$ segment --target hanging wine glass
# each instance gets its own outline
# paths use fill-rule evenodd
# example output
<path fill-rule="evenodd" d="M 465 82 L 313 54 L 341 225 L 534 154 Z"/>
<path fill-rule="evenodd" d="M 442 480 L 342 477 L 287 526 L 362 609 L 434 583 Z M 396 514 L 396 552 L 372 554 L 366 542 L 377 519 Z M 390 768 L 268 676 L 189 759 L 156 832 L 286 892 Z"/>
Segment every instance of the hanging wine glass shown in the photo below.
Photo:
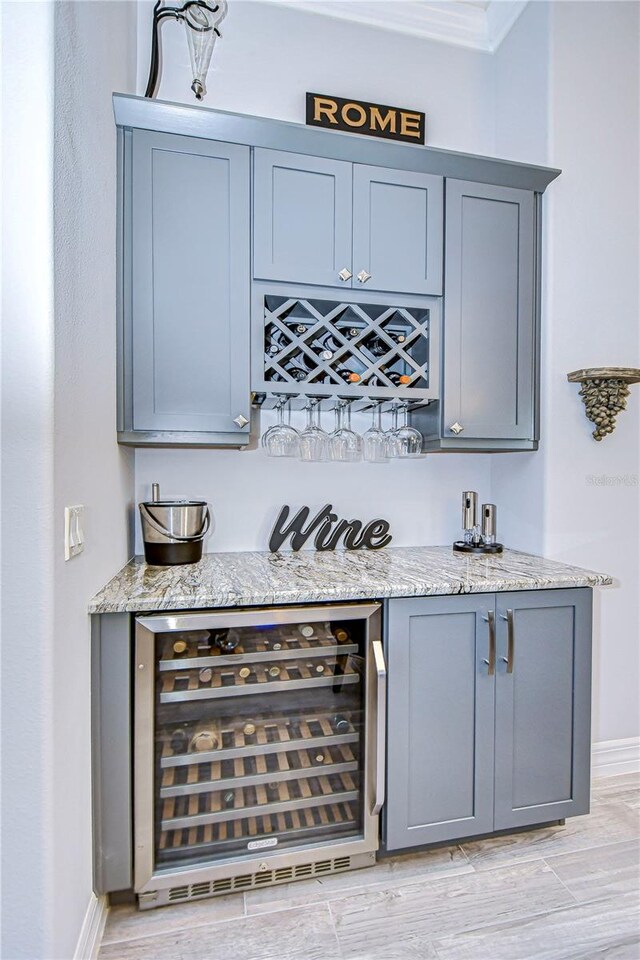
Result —
<path fill-rule="evenodd" d="M 284 409 L 287 402 L 286 398 L 280 398 L 277 408 L 278 416 L 278 423 L 270 427 L 262 436 L 262 445 L 270 457 L 296 457 L 300 454 L 299 439 L 299 434 L 297 430 L 284 422 Z"/>
<path fill-rule="evenodd" d="M 397 450 L 396 456 L 403 458 L 418 458 L 422 453 L 423 436 L 417 429 L 409 425 L 408 420 L 408 404 L 404 403 L 402 407 L 403 411 L 403 423 L 401 427 L 395 429 L 394 434 L 395 449 Z"/>
<path fill-rule="evenodd" d="M 305 462 L 324 461 L 328 460 L 328 445 L 329 439 L 328 435 L 321 427 L 319 422 L 320 414 L 320 408 L 317 399 L 309 400 L 306 408 L 307 414 L 307 423 L 305 429 L 299 434 L 299 443 L 300 459 Z M 318 422 L 316 424 L 316 413 Z"/>
<path fill-rule="evenodd" d="M 369 462 L 384 463 L 388 462 L 389 456 L 386 433 L 381 429 L 381 402 L 378 402 L 373 405 L 372 422 L 371 426 L 364 434 L 362 438 L 363 446 L 363 456 L 365 460 Z"/>
<path fill-rule="evenodd" d="M 391 426 L 384 434 L 386 445 L 387 457 L 395 459 L 401 455 L 397 440 L 398 428 L 398 406 L 395 402 L 391 409 Z"/>
<path fill-rule="evenodd" d="M 350 416 L 348 420 L 346 412 L 349 406 L 345 400 L 339 400 L 335 408 L 336 418 L 336 428 L 329 438 L 329 455 L 331 460 L 341 462 L 356 462 L 362 459 L 362 446 L 361 437 L 350 428 Z"/>

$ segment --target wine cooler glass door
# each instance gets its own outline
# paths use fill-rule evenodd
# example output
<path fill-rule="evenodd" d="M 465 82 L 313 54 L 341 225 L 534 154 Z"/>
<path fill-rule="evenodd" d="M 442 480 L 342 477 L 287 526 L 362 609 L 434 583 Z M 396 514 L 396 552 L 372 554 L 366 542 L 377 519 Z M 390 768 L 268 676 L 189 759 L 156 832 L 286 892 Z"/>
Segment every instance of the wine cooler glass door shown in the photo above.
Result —
<path fill-rule="evenodd" d="M 379 662 L 371 653 L 372 644 L 379 640 L 379 606 L 374 604 L 347 605 L 137 618 L 136 626 L 135 869 L 137 892 L 175 882 L 176 875 L 227 876 L 310 859 L 310 851 L 326 846 L 357 851 L 377 849 L 376 784 L 382 782 L 373 769 L 381 752 L 376 722 Z"/>

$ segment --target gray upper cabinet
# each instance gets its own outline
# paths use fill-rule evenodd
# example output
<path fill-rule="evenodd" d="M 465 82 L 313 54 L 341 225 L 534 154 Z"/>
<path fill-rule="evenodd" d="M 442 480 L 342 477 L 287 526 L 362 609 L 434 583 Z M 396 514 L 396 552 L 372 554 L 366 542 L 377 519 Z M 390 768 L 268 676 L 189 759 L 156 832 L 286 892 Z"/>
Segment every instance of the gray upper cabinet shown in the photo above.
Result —
<path fill-rule="evenodd" d="M 496 603 L 498 672 L 496 688 L 495 829 L 513 828 L 589 812 L 591 669 L 591 591 L 586 589 L 498 594 Z"/>
<path fill-rule="evenodd" d="M 462 449 L 467 440 L 534 440 L 535 325 L 534 318 L 534 193 L 529 191 L 447 179 L 446 187 L 444 389 L 442 437 L 456 439 Z"/>
<path fill-rule="evenodd" d="M 351 285 L 352 241 L 352 165 L 342 161 L 291 154 L 273 150 L 255 149 L 254 157 L 254 276 L 258 278 L 328 286 Z"/>
<path fill-rule="evenodd" d="M 429 404 L 412 407 L 408 417 L 424 436 L 424 451 L 533 450 L 538 444 L 539 333 L 542 193 L 561 171 L 241 115 L 115 94 L 114 101 L 119 153 L 118 202 L 118 440 L 129 444 L 246 446 L 250 439 L 250 290 L 276 296 L 286 285 L 340 302 L 339 290 L 349 289 L 347 300 L 403 306 L 408 298 L 441 299 L 442 334 L 436 356 L 430 356 Z M 393 396 L 411 397 L 412 385 L 385 385 Z"/>
<path fill-rule="evenodd" d="M 434 295 L 442 295 L 442 281 L 443 181 L 441 177 L 360 164 L 355 164 L 353 174 L 353 257 L 354 287 L 364 283 L 370 288 L 384 291 Z"/>
<path fill-rule="evenodd" d="M 254 278 L 336 287 L 342 286 L 392 292 L 435 295 L 442 294 L 443 181 L 440 176 L 261 149 L 254 150 Z"/>
<path fill-rule="evenodd" d="M 591 595 L 590 589 L 557 590 L 505 594 L 392 600 L 388 604 L 386 639 L 389 673 L 388 784 L 384 834 L 387 851 L 556 820 L 588 812 L 590 771 Z"/>
<path fill-rule="evenodd" d="M 134 443 L 185 443 L 241 446 L 249 442 L 250 401 L 249 378 L 249 298 L 250 174 L 249 147 L 135 129 L 126 135 L 124 146 L 123 241 L 124 253 L 123 342 L 121 354 L 124 380 L 119 439 Z"/>

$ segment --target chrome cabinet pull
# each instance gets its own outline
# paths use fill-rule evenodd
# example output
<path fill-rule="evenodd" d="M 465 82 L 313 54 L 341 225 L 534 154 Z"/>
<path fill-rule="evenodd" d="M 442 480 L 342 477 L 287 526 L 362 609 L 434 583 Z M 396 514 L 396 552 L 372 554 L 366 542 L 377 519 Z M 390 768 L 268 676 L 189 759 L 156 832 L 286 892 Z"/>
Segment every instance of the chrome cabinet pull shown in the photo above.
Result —
<path fill-rule="evenodd" d="M 243 414 L 239 414 L 233 421 L 239 428 L 243 428 L 250 422 Z"/>
<path fill-rule="evenodd" d="M 344 266 L 341 271 L 339 271 L 338 275 L 340 279 L 344 282 L 348 281 L 352 277 L 352 273 Z"/>
<path fill-rule="evenodd" d="M 507 622 L 507 657 L 502 657 L 503 662 L 507 663 L 507 669 L 505 673 L 512 674 L 514 665 L 515 641 L 514 618 L 512 609 L 507 609 L 506 614 L 501 614 L 501 618 Z"/>
<path fill-rule="evenodd" d="M 495 624 L 495 615 L 493 611 L 488 611 L 487 616 L 482 619 L 489 624 L 489 658 L 483 661 L 488 667 L 488 676 L 493 676 L 495 673 L 496 651 Z"/>
<path fill-rule="evenodd" d="M 457 435 L 464 431 L 464 427 L 457 421 L 449 427 L 450 431 L 456 435 Z"/>
<path fill-rule="evenodd" d="M 386 720 L 387 673 L 381 640 L 374 640 L 371 644 L 375 667 L 377 684 L 376 695 L 376 738 L 375 761 L 376 765 L 375 778 L 375 795 L 374 804 L 371 812 L 373 816 L 379 813 L 385 801 L 385 754 Z"/>
<path fill-rule="evenodd" d="M 357 280 L 363 284 L 367 282 L 371 277 L 371 275 L 367 271 L 363 269 L 357 275 Z"/>

